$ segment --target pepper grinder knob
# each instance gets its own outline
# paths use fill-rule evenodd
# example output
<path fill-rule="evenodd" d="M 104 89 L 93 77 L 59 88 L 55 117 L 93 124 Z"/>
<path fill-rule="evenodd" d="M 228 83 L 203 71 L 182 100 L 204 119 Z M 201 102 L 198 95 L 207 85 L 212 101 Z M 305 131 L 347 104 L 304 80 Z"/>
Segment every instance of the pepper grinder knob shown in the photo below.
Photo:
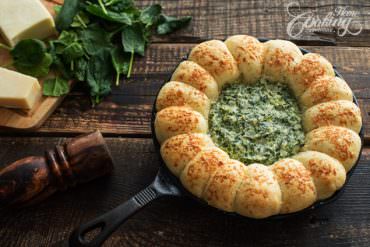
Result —
<path fill-rule="evenodd" d="M 7 166 L 0 171 L 0 208 L 5 208 L 14 205 L 25 206 L 36 203 L 46 198 L 58 190 L 64 190 L 79 183 L 84 183 L 109 173 L 113 170 L 113 160 L 103 137 L 99 131 L 77 137 L 62 145 L 58 145 L 53 149 L 46 151 L 44 156 L 32 156 L 21 159 Z"/>

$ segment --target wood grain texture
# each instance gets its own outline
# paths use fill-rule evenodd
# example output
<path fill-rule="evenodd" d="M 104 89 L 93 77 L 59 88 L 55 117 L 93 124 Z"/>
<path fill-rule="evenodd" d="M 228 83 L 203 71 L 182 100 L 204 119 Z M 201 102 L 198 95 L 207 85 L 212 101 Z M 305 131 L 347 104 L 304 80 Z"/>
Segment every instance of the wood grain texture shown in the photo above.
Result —
<path fill-rule="evenodd" d="M 370 242 L 370 210 L 369 175 L 370 149 L 366 148 L 363 152 L 361 161 L 340 199 L 320 209 L 286 220 L 263 222 L 231 217 L 186 198 L 166 198 L 155 202 L 140 212 L 119 229 L 103 246 L 334 246 L 369 246 Z M 64 192 L 55 194 L 48 200 L 34 207 L 0 214 L 0 246 L 49 246 L 53 243 L 68 238 L 70 231 L 78 225 L 120 204 L 149 184 L 154 177 L 159 165 L 159 158 L 150 139 L 118 138 L 106 138 L 116 162 L 114 174 Z M 24 156 L 41 154 L 44 149 L 67 140 L 63 138 L 15 138 L 2 138 L 0 146 L 0 160 L 5 164 Z"/>
<path fill-rule="evenodd" d="M 190 50 L 195 45 L 191 44 L 152 44 L 144 58 L 139 58 L 135 64 L 133 76 L 128 80 L 124 79 L 123 83 L 118 87 L 114 87 L 112 94 L 99 105 L 92 109 L 89 97 L 82 93 L 82 86 L 77 86 L 76 90 L 66 98 L 62 104 L 40 128 L 32 133 L 42 135 L 69 134 L 87 132 L 98 128 L 104 133 L 111 135 L 125 135 L 150 136 L 150 121 L 152 105 L 160 87 L 169 77 L 180 61 Z M 360 100 L 363 114 L 366 140 L 370 140 L 370 121 L 365 121 L 369 118 L 370 108 L 370 88 L 368 84 L 370 80 L 369 70 L 370 66 L 370 48 L 360 47 L 351 48 L 347 47 L 309 46 L 304 46 L 307 50 L 320 53 L 327 57 L 337 68 L 351 87 L 355 94 Z M 12 130 L 2 129 L 3 134 L 13 134 Z M 18 135 L 25 135 L 30 134 L 22 132 Z"/>
<path fill-rule="evenodd" d="M 114 174 L 54 195 L 46 201 L 32 208 L 0 213 L 0 246 L 50 246 L 59 241 L 67 239 L 73 228 L 109 210 L 123 202 L 149 184 L 156 174 L 160 160 L 150 138 L 150 115 L 155 96 L 163 82 L 167 80 L 178 63 L 196 43 L 212 38 L 223 39 L 231 35 L 243 33 L 260 37 L 290 39 L 285 30 L 290 19 L 285 6 L 292 1 L 280 0 L 249 0 L 185 0 L 181 1 L 165 0 L 143 0 L 136 2 L 143 7 L 156 2 L 162 4 L 165 14 L 179 16 L 190 15 L 194 18 L 188 27 L 168 36 L 156 36 L 145 57 L 136 59 L 133 76 L 118 87 L 113 87 L 113 92 L 104 102 L 95 108 L 91 108 L 88 96 L 84 93 L 83 84 L 79 84 L 49 119 L 37 131 L 21 132 L 8 129 L 0 129 L 0 167 L 26 156 L 42 154 L 44 150 L 59 144 L 80 133 L 100 129 L 105 135 L 116 164 Z M 283 221 L 252 221 L 231 217 L 186 198 L 166 198 L 155 202 L 129 220 L 103 246 L 279 246 L 370 246 L 370 166 L 370 146 L 364 149 L 361 161 L 340 199 L 320 209 Z M 354 19 L 364 28 L 360 35 L 339 37 L 330 29 L 323 33 L 307 33 L 294 42 L 314 52 L 321 53 L 336 65 L 359 99 L 364 121 L 366 140 L 370 144 L 370 60 L 370 4 L 364 0 L 328 0 L 320 1 L 298 0 L 302 9 L 294 8 L 294 13 L 313 11 L 322 17 L 339 6 L 360 12 Z M 50 0 L 56 2 L 64 0 Z"/>
<path fill-rule="evenodd" d="M 293 18 L 287 13 L 287 5 L 292 2 L 299 2 L 300 8 L 296 6 L 291 10 L 292 14 L 297 15 L 307 12 L 311 12 L 322 20 L 331 12 L 335 14 L 336 9 L 341 8 L 356 11 L 356 15 L 352 19 L 350 31 L 357 31 L 361 26 L 362 32 L 356 36 L 346 35 L 342 37 L 337 35 L 337 29 L 329 27 L 322 32 L 303 32 L 302 36 L 295 40 L 300 44 L 336 45 L 341 46 L 370 46 L 370 5 L 368 1 L 363 0 L 359 1 L 353 0 L 328 0 L 320 1 L 302 0 L 298 1 L 276 0 L 268 0 L 264 1 L 254 0 L 245 1 L 241 0 L 214 0 L 210 1 L 204 0 L 183 0 L 180 5 L 178 1 L 164 0 L 154 1 L 160 3 L 164 6 L 165 13 L 171 15 L 182 16 L 191 15 L 193 18 L 191 25 L 187 28 L 169 36 L 156 37 L 155 42 L 178 42 L 195 43 L 213 38 L 222 39 L 235 34 L 248 34 L 259 37 L 287 39 L 291 39 L 287 33 L 287 25 Z M 145 6 L 154 2 L 151 0 L 140 1 L 140 5 Z"/>

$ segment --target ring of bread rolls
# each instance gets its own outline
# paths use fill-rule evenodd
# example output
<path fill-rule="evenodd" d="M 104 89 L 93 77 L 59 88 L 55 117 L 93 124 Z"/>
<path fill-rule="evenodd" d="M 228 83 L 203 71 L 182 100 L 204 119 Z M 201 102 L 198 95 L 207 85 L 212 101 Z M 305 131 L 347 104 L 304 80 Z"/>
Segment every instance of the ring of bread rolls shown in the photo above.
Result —
<path fill-rule="evenodd" d="M 188 60 L 180 63 L 169 81 L 161 88 L 156 101 L 156 113 L 154 125 L 156 137 L 161 146 L 160 152 L 165 164 L 189 192 L 205 201 L 212 206 L 228 212 L 234 212 L 247 217 L 260 219 L 279 214 L 293 213 L 309 207 L 317 201 L 329 198 L 345 184 L 347 174 L 358 160 L 362 144 L 359 135 L 362 125 L 361 111 L 353 101 L 353 93 L 345 81 L 335 75 L 333 67 L 328 60 L 319 54 L 311 53 L 302 54 L 301 50 L 291 42 L 283 40 L 271 40 L 263 43 L 254 37 L 245 35 L 230 36 L 225 42 L 217 40 L 206 41 L 195 46 L 190 53 Z M 262 78 L 275 82 L 286 82 L 295 96 L 302 112 L 302 125 L 306 134 L 305 143 L 300 152 L 292 157 L 278 160 L 270 166 L 262 164 L 245 164 L 230 158 L 228 154 L 215 145 L 208 134 L 208 115 L 212 102 L 216 101 L 223 86 L 229 83 L 245 83 L 252 84 Z"/>

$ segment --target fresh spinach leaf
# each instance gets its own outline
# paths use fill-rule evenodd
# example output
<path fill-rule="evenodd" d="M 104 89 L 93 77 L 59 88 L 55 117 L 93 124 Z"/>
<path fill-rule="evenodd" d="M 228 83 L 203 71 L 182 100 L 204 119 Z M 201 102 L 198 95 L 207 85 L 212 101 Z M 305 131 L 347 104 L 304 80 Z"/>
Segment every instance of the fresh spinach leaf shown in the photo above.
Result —
<path fill-rule="evenodd" d="M 23 40 L 21 41 L 12 49 L 11 54 L 14 60 L 14 64 L 21 65 L 32 66 L 33 64 L 37 64 L 41 62 L 46 52 L 46 48 L 45 44 L 41 41 L 36 39 L 26 39 L 28 40 Z"/>
<path fill-rule="evenodd" d="M 157 28 L 157 33 L 161 35 L 168 34 L 186 26 L 189 24 L 192 18 L 191 16 L 181 17 L 183 18 L 178 18 L 170 16 L 165 16 L 167 15 L 162 14 L 159 19 L 158 25 Z"/>
<path fill-rule="evenodd" d="M 154 4 L 146 8 L 141 12 L 140 17 L 140 21 L 146 25 L 146 26 L 150 26 L 157 22 L 158 18 L 159 19 L 162 9 L 162 7 L 158 4 Z"/>
<path fill-rule="evenodd" d="M 89 25 L 90 20 L 87 14 L 84 13 L 86 12 L 81 11 L 79 12 L 78 12 L 74 18 L 73 22 L 71 23 L 71 27 L 76 28 L 87 28 L 88 23 Z"/>
<path fill-rule="evenodd" d="M 64 30 L 69 28 L 78 12 L 79 12 L 79 0 L 65 0 L 63 5 L 58 15 L 57 16 L 55 21 L 57 30 L 60 31 Z"/>
<path fill-rule="evenodd" d="M 108 21 L 115 22 L 123 24 L 130 25 L 132 24 L 132 21 L 130 17 L 124 12 L 119 13 L 107 10 L 105 11 L 99 6 L 95 4 L 90 4 L 92 5 L 87 6 L 86 11 L 93 15 L 101 18 Z"/>
<path fill-rule="evenodd" d="M 74 77 L 78 79 L 77 80 L 81 81 L 85 81 L 86 80 L 86 76 L 88 67 L 88 61 L 84 58 L 80 58 L 75 62 Z"/>
<path fill-rule="evenodd" d="M 51 96 L 58 97 L 66 94 L 69 93 L 70 89 L 68 82 L 68 81 L 63 79 L 59 77 L 55 77 L 57 78 L 49 79 L 45 80 L 43 84 L 43 95 L 47 96 Z"/>
<path fill-rule="evenodd" d="M 122 32 L 122 42 L 124 49 L 125 52 L 136 53 L 140 55 L 144 56 L 145 49 L 146 43 L 144 32 L 144 28 L 141 25 L 137 24 L 136 25 L 130 26 L 125 27 Z"/>
<path fill-rule="evenodd" d="M 78 34 L 76 32 L 72 31 L 62 31 L 59 37 L 59 38 L 55 41 L 63 44 L 66 46 L 79 40 Z"/>
<path fill-rule="evenodd" d="M 130 78 L 133 65 L 134 58 L 134 54 L 136 53 L 140 55 L 144 56 L 145 49 L 146 43 L 146 35 L 144 31 L 145 30 L 141 25 L 137 24 L 136 25 L 130 26 L 125 27 L 122 32 L 122 42 L 124 49 L 125 52 L 127 52 L 131 53 L 128 71 L 127 74 L 127 78 Z"/>
<path fill-rule="evenodd" d="M 19 72 L 35 77 L 42 77 L 46 76 L 49 72 L 50 67 L 52 63 L 53 62 L 52 57 L 50 54 L 46 53 L 41 62 L 42 63 L 36 64 L 32 65 L 34 66 L 24 65 L 19 65 L 14 64 L 14 65 Z"/>
<path fill-rule="evenodd" d="M 52 61 L 51 68 L 59 73 L 65 78 L 70 79 L 71 77 L 70 73 L 65 66 L 61 58 L 61 57 L 58 56 L 56 47 L 59 46 L 59 43 L 57 43 L 57 40 L 53 40 L 55 41 L 49 41 L 49 52 L 52 58 Z"/>
<path fill-rule="evenodd" d="M 81 44 L 74 42 L 66 47 L 63 51 L 63 57 L 66 62 L 72 62 L 72 61 L 81 57 L 84 55 L 84 50 Z"/>
<path fill-rule="evenodd" d="M 36 77 L 42 77 L 48 74 L 50 66 L 52 62 L 52 56 L 47 53 L 45 44 L 41 41 L 36 39 L 26 39 L 28 40 L 23 40 L 18 43 L 10 52 L 13 58 L 13 64 L 16 69 L 20 72 L 26 74 Z"/>
<path fill-rule="evenodd" d="M 121 12 L 130 13 L 139 12 L 139 10 L 135 7 L 134 0 L 110 0 L 112 1 L 107 0 L 105 5 L 111 10 L 119 13 Z"/>
<path fill-rule="evenodd" d="M 88 84 L 90 87 L 90 96 L 91 94 L 93 104 L 97 104 L 100 103 L 101 99 L 105 96 L 110 93 L 111 89 L 112 71 L 111 55 L 108 49 L 100 49 L 97 53 L 90 57 L 88 64 L 87 74 L 86 77 Z"/>
<path fill-rule="evenodd" d="M 130 61 L 130 56 L 129 56 L 122 51 L 124 50 L 120 47 L 116 47 L 112 50 L 111 54 L 112 58 L 112 63 L 116 72 L 116 83 L 115 81 L 116 86 L 118 86 L 120 81 L 120 75 L 123 74 L 128 74 Z"/>
<path fill-rule="evenodd" d="M 81 31 L 80 36 L 81 40 L 86 51 L 89 55 L 94 55 L 98 53 L 103 49 L 108 48 L 112 48 L 112 45 L 109 38 L 110 37 L 108 33 L 103 29 L 96 25 L 94 26 L 89 26 L 88 28 Z"/>

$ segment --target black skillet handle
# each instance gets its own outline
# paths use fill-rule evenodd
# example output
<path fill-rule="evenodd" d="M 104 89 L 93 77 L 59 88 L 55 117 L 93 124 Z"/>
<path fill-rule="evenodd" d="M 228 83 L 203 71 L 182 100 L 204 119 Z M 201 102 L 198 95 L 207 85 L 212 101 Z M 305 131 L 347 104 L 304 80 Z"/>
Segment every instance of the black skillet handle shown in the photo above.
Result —
<path fill-rule="evenodd" d="M 91 247 L 96 246 L 101 246 L 106 239 L 122 224 L 131 216 L 147 205 L 151 202 L 163 196 L 180 196 L 181 192 L 178 188 L 167 181 L 160 171 L 157 176 L 154 182 L 124 203 L 110 211 L 76 228 L 71 235 L 69 241 L 69 245 L 74 247 L 87 246 Z M 90 232 L 93 232 L 95 230 L 99 231 L 90 241 L 84 237 Z"/>

